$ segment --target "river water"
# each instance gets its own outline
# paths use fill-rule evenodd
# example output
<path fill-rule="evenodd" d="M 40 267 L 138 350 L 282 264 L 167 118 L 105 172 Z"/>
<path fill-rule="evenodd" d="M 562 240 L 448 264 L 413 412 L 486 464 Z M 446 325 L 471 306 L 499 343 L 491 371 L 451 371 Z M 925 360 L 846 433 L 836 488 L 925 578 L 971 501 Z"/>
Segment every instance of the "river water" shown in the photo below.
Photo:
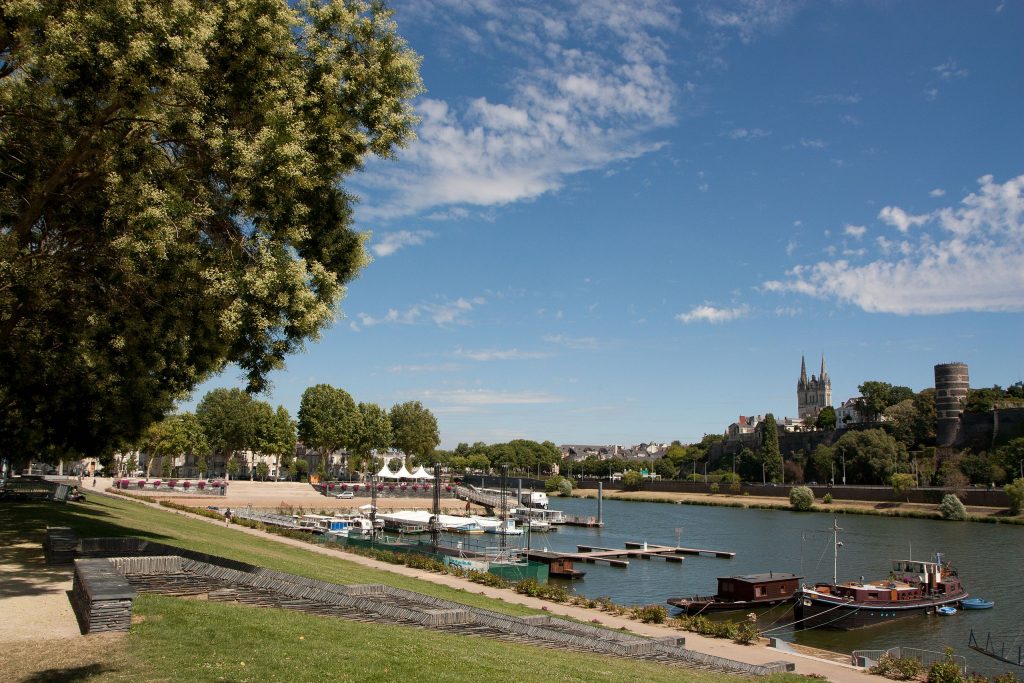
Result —
<path fill-rule="evenodd" d="M 846 515 L 604 500 L 604 528 L 561 527 L 555 532 L 531 535 L 531 547 L 574 552 L 577 544 L 622 548 L 627 541 L 698 548 L 736 552 L 734 559 L 686 556 L 681 565 L 658 559 L 631 559 L 627 568 L 614 568 L 600 564 L 576 563 L 587 572 L 585 579 L 565 584 L 577 593 L 593 598 L 607 596 L 619 604 L 664 604 L 668 597 L 715 594 L 717 577 L 770 571 L 791 572 L 804 577 L 806 583 L 833 578 L 832 524 L 835 518 L 841 528 L 838 567 L 839 580 L 886 578 L 892 559 L 928 559 L 937 551 L 954 566 L 970 595 L 996 601 L 994 609 L 962 612 L 948 617 L 921 615 L 858 631 L 813 630 L 793 632 L 791 607 L 779 608 L 760 616 L 761 629 L 774 628 L 770 635 L 839 652 L 900 646 L 940 651 L 947 645 L 967 657 L 969 669 L 992 676 L 1013 669 L 1020 677 L 1023 670 L 978 654 L 967 647 L 971 629 L 983 643 L 989 633 L 1015 659 L 1018 645 L 1024 645 L 1024 526 L 984 524 L 857 515 Z M 596 515 L 597 500 L 552 498 L 551 507 L 576 515 Z M 744 615 L 730 613 L 735 620 Z"/>

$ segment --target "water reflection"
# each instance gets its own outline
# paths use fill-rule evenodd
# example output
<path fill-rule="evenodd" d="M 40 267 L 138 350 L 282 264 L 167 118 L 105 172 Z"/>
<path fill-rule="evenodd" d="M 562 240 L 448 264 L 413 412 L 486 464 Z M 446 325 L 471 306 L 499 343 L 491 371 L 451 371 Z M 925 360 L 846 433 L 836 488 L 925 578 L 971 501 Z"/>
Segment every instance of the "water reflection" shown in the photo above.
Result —
<path fill-rule="evenodd" d="M 673 546 L 678 538 L 681 546 L 736 551 L 734 560 L 687 556 L 682 564 L 636 559 L 624 569 L 594 564 L 581 565 L 587 572 L 586 579 L 568 584 L 575 592 L 594 598 L 605 595 L 622 604 L 663 604 L 668 597 L 715 593 L 718 576 L 771 571 L 789 571 L 805 577 L 806 582 L 831 579 L 833 571 L 832 515 L 827 514 L 615 501 L 604 501 L 605 528 L 599 529 L 564 527 L 555 533 L 535 534 L 530 540 L 532 546 L 574 552 L 578 543 L 617 548 L 632 540 Z M 940 651 L 947 645 L 968 658 L 970 668 L 991 675 L 1004 672 L 1011 667 L 968 650 L 967 644 L 971 628 L 982 641 L 990 631 L 1013 652 L 1024 642 L 1024 610 L 1018 597 L 1024 554 L 1024 527 L 853 515 L 838 515 L 842 545 L 838 560 L 839 580 L 887 577 L 891 559 L 924 559 L 939 551 L 956 567 L 967 590 L 974 596 L 995 600 L 995 609 L 980 611 L 962 611 L 953 617 L 919 616 L 857 631 L 810 630 L 795 633 L 788 627 L 771 632 L 785 639 L 844 652 L 900 646 Z M 553 499 L 552 506 L 577 515 L 596 515 L 596 500 Z M 783 626 L 793 620 L 789 611 L 776 609 L 759 616 L 763 628 Z"/>

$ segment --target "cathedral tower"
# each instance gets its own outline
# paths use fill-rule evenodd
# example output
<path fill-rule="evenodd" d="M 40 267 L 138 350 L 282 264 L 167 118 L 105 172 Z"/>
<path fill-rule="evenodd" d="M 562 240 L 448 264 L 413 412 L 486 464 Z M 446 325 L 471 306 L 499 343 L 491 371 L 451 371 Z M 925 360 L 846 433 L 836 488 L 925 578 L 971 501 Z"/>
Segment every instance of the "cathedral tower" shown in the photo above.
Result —
<path fill-rule="evenodd" d="M 810 422 L 815 420 L 822 409 L 827 406 L 831 406 L 832 399 L 831 390 L 831 382 L 826 370 L 824 355 L 822 355 L 820 372 L 819 376 L 811 375 L 808 379 L 805 360 L 802 355 L 801 364 L 801 372 L 797 387 L 798 411 L 798 417 Z"/>

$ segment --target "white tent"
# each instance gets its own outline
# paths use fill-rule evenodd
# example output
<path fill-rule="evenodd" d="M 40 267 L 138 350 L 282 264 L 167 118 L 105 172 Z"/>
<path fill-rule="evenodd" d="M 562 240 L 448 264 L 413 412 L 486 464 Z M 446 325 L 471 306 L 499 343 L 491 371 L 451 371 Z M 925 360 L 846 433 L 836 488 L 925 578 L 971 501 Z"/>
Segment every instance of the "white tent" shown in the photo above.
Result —
<path fill-rule="evenodd" d="M 417 479 L 434 479 L 434 476 L 427 472 L 421 464 L 411 475 L 412 478 Z"/>
<path fill-rule="evenodd" d="M 385 462 L 380 472 L 375 475 L 379 479 L 397 479 L 401 477 L 401 472 L 397 473 L 399 474 L 394 473 L 389 469 L 388 462 Z M 405 470 L 404 465 L 402 470 Z"/>
<path fill-rule="evenodd" d="M 403 463 L 400 469 L 394 476 L 400 479 L 411 479 L 415 476 L 407 470 L 404 463 Z"/>

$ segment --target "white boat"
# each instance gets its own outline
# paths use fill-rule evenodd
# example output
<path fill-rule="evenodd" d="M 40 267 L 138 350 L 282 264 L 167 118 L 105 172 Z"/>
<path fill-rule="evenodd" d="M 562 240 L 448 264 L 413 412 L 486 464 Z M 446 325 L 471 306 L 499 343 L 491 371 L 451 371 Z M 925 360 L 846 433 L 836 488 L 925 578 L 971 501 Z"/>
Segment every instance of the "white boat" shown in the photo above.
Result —
<path fill-rule="evenodd" d="M 549 501 L 547 494 L 543 491 L 530 491 L 522 494 L 521 501 L 522 504 L 530 508 L 538 508 L 545 509 L 548 507 Z"/>
<path fill-rule="evenodd" d="M 511 518 L 503 521 L 496 518 L 473 516 L 469 517 L 486 533 L 505 535 L 522 535 L 524 530 L 516 527 L 515 519 Z"/>

